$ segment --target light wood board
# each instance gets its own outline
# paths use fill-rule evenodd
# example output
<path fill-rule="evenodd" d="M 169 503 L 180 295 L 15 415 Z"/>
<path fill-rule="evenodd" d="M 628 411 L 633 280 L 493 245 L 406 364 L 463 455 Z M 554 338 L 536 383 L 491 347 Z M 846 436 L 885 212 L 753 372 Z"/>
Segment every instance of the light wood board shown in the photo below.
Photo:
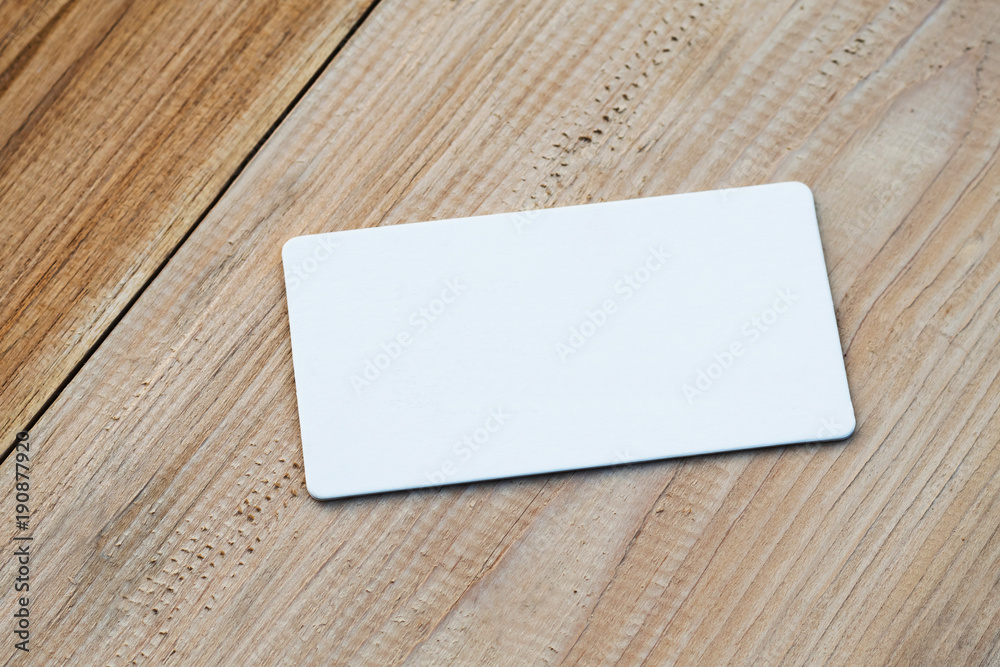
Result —
<path fill-rule="evenodd" d="M 548 664 L 1000 664 L 1000 131 L 1000 4 L 985 1 L 613 2 L 408 3 L 384 0 L 33 429 L 33 657 L 39 661 L 114 664 Z M 797 179 L 814 189 L 859 427 L 847 443 L 800 446 L 319 503 L 304 490 L 280 257 L 282 241 L 303 233 Z M 10 618 L 14 602 L 5 591 L 0 616 Z"/>

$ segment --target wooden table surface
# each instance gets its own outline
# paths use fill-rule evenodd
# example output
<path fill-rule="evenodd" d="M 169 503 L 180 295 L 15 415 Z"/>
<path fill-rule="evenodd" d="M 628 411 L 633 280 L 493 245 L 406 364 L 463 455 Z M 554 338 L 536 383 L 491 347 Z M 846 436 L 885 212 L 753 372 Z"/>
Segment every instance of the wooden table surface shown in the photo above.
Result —
<path fill-rule="evenodd" d="M 1000 664 L 1000 43 L 1000 4 L 995 0 L 752 0 L 657 2 L 318 0 L 219 2 L 132 0 L 37 0 L 0 3 L 0 418 L 6 445 L 30 431 L 30 525 L 16 526 L 15 455 L 3 462 L 2 650 L 8 664 L 735 664 Z M 849 440 L 318 503 L 305 493 L 279 248 L 294 235 L 798 179 L 813 187 L 859 429 Z M 30 544 L 30 654 L 15 649 L 17 547 Z"/>

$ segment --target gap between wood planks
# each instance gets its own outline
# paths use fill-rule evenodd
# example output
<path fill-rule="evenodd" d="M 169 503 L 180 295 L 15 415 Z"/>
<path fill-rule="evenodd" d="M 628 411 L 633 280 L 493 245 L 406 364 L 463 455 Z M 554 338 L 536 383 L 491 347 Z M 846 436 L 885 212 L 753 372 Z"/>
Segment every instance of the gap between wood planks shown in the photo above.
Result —
<path fill-rule="evenodd" d="M 108 325 L 23 428 L 18 430 L 29 432 L 57 399 L 127 314 L 152 283 L 207 216 L 228 191 L 250 162 L 337 56 L 379 5 L 382 0 L 372 0 L 358 19 L 290 102 L 279 114 L 231 174 L 211 201 L 130 299 Z M 13 451 L 17 441 L 16 436 L 0 456 L 1 465 Z"/>

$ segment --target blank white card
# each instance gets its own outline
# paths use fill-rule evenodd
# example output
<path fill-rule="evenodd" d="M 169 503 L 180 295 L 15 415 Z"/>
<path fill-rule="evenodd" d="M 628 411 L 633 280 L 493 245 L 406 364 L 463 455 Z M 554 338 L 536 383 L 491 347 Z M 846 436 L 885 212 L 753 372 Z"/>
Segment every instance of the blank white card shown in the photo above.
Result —
<path fill-rule="evenodd" d="M 855 422 L 811 191 L 800 182 L 301 236 L 287 241 L 283 253 L 294 367 L 307 487 L 320 499 L 776 445 L 842 439 L 853 433 Z"/>

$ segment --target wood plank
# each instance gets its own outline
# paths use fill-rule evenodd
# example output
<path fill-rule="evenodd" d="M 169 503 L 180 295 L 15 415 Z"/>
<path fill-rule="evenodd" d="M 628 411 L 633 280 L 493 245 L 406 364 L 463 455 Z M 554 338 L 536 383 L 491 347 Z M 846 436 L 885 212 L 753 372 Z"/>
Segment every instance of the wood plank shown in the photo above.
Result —
<path fill-rule="evenodd" d="M 226 663 L 488 664 L 646 662 L 653 664 L 997 664 L 1000 659 L 1000 180 L 1000 56 L 995 45 L 1000 7 L 993 1 L 847 0 L 651 3 L 632 0 L 581 6 L 564 0 L 434 4 L 383 2 L 44 416 L 32 433 L 33 651 L 50 661 Z M 813 185 L 859 422 L 858 434 L 845 444 L 791 447 L 321 503 L 305 496 L 279 253 L 281 243 L 295 234 L 792 179 Z M 15 602 L 5 595 L 0 613 L 9 619 Z"/>
<path fill-rule="evenodd" d="M 368 5 L 368 0 L 297 0 L 293 2 L 184 2 L 68 0 L 64 2 L 6 3 L 0 7 L 0 260 L 0 357 L 0 437 L 7 448 L 19 428 L 25 428 L 192 227 L 253 149 L 327 59 Z"/>

